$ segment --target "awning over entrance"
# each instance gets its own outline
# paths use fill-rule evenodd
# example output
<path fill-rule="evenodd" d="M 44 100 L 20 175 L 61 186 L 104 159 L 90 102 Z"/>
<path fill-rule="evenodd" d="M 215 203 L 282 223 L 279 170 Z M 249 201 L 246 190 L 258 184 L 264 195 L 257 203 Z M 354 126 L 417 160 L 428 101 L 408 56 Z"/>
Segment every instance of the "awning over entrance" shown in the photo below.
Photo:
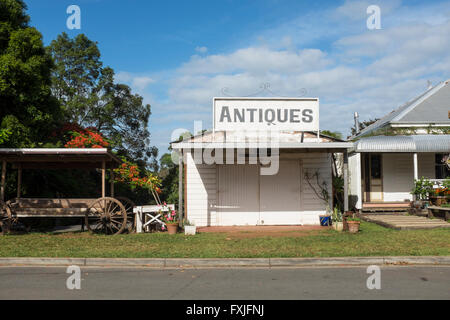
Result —
<path fill-rule="evenodd" d="M 450 152 L 450 135 L 411 135 L 407 136 L 374 136 L 361 139 L 355 142 L 353 151 L 358 153 L 363 152 L 407 152 L 411 153 L 424 152 Z"/>
<path fill-rule="evenodd" d="M 275 148 L 289 152 L 316 152 L 341 153 L 346 151 L 353 146 L 353 142 L 346 142 L 321 134 L 318 136 L 309 132 L 281 132 L 274 136 L 250 136 L 240 137 L 237 132 L 231 132 L 217 131 L 215 132 L 210 132 L 181 141 L 172 143 L 172 149 L 177 150 L 204 149 L 256 149 L 260 148 L 271 149 Z"/>

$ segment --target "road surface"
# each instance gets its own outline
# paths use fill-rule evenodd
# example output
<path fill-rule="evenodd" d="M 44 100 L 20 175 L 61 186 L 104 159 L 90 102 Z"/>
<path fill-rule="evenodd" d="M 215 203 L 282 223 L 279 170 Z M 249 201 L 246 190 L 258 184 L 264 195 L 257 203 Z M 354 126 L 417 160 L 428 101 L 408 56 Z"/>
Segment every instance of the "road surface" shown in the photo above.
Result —
<path fill-rule="evenodd" d="M 193 299 L 198 300 L 221 299 L 248 299 L 252 300 L 271 299 L 450 299 L 450 266 L 381 266 L 381 289 L 368 289 L 366 284 L 368 276 L 367 267 L 336 267 L 251 269 L 253 268 L 229 269 L 179 269 L 105 268 L 81 267 L 80 289 L 68 289 L 66 283 L 69 276 L 65 267 L 0 267 L 0 299 Z"/>

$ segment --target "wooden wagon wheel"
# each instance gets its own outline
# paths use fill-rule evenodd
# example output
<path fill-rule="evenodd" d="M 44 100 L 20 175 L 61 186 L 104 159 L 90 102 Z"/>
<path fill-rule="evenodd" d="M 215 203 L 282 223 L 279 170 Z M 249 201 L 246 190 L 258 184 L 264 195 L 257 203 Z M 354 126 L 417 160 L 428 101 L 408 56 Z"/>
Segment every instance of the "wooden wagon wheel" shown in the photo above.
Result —
<path fill-rule="evenodd" d="M 127 215 L 125 208 L 120 201 L 110 197 L 105 197 L 95 200 L 88 208 L 85 217 L 85 224 L 89 231 L 96 233 L 115 234 L 119 234 L 123 232 L 126 227 Z"/>
<path fill-rule="evenodd" d="M 5 203 L 4 201 L 0 200 L 0 221 L 2 230 L 2 234 L 4 234 L 10 231 L 12 223 L 14 222 L 14 217 L 13 217 L 11 208 L 9 204 L 10 203 Z"/>
<path fill-rule="evenodd" d="M 133 201 L 126 197 L 115 197 L 115 199 L 119 200 L 123 205 L 124 206 L 127 213 L 126 230 L 130 233 L 135 232 L 136 228 L 136 224 L 135 215 L 133 211 L 133 209 L 136 205 Z"/>

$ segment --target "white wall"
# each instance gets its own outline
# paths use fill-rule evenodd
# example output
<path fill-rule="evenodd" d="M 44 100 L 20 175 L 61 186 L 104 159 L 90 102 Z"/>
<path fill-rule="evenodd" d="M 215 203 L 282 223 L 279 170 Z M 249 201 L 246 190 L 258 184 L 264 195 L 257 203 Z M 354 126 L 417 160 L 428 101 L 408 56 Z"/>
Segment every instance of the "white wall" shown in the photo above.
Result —
<path fill-rule="evenodd" d="M 412 200 L 412 196 L 409 192 L 413 189 L 414 181 L 413 154 L 405 153 L 406 154 L 394 153 L 385 153 L 382 155 L 383 175 L 383 202 L 400 201 L 404 201 L 405 199 Z"/>
<path fill-rule="evenodd" d="M 349 202 L 350 207 L 348 208 L 352 210 L 351 205 L 354 204 L 357 209 L 362 209 L 362 187 L 361 164 L 361 153 L 354 153 L 349 155 L 348 160 L 349 178 L 348 176 L 349 182 L 349 198 L 353 200 Z M 356 199 L 356 203 L 355 203 L 353 199 Z"/>
<path fill-rule="evenodd" d="M 216 202 L 216 165 L 195 164 L 191 153 L 187 153 L 186 156 L 186 173 L 185 171 L 187 181 L 186 196 L 186 211 L 188 220 L 192 222 L 197 226 L 216 225 L 216 221 L 217 219 L 215 206 Z"/>
<path fill-rule="evenodd" d="M 303 153 L 298 155 L 301 160 L 302 158 L 303 168 L 303 175 L 308 171 L 311 175 L 318 171 L 321 179 L 326 181 L 328 188 L 328 192 L 331 199 L 332 191 L 332 183 L 331 154 L 325 153 Z M 319 224 L 319 215 L 326 213 L 326 205 L 316 195 L 309 185 L 304 181 L 302 185 L 302 197 L 301 201 L 302 205 L 302 223 L 306 225 L 313 224 Z M 332 199 L 330 201 L 330 208 Z"/>
<path fill-rule="evenodd" d="M 384 202 L 395 201 L 413 200 L 413 197 L 410 193 L 414 185 L 414 174 L 413 153 L 385 153 L 383 156 L 383 192 Z M 435 178 L 435 157 L 434 153 L 418 153 L 418 170 L 419 178 L 423 176 L 426 178 L 433 179 Z"/>

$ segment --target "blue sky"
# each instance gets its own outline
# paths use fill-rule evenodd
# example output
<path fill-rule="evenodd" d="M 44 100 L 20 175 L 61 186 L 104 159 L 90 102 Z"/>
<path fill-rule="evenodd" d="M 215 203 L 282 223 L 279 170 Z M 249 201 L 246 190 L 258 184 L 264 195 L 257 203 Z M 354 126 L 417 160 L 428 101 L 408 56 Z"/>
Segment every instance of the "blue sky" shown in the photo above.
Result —
<path fill-rule="evenodd" d="M 298 96 L 304 87 L 307 96 L 320 98 L 320 128 L 339 131 L 347 135 L 353 123 L 353 112 L 358 111 L 362 119 L 380 117 L 424 91 L 429 79 L 434 84 L 450 78 L 450 1 L 306 1 L 270 0 L 158 1 L 130 0 L 126 1 L 100 0 L 27 0 L 32 25 L 42 32 L 46 45 L 64 30 L 72 37 L 82 32 L 99 44 L 104 64 L 112 67 L 116 72 L 116 81 L 127 83 L 152 106 L 150 129 L 153 145 L 165 152 L 174 130 L 180 128 L 193 131 L 194 120 L 201 120 L 205 129 L 211 128 L 212 108 L 212 97 L 222 95 L 222 89 L 226 87 L 233 95 L 248 95 L 258 91 L 261 83 L 270 83 L 270 90 L 280 96 Z M 81 8 L 81 30 L 68 30 L 66 26 L 67 6 L 75 4 Z M 368 5 L 377 4 L 381 10 L 381 30 L 369 30 L 366 25 Z"/>

